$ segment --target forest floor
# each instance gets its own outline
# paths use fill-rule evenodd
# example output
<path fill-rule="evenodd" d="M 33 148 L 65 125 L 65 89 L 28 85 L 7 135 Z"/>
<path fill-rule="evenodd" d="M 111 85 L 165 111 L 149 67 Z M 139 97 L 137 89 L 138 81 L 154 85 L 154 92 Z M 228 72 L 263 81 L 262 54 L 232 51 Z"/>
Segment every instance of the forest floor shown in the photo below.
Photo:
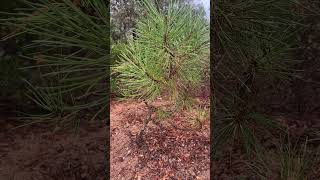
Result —
<path fill-rule="evenodd" d="M 77 134 L 70 130 L 66 130 L 55 132 L 42 125 L 29 126 L 12 130 L 17 124 L 5 119 L 7 118 L 2 116 L 0 123 L 0 135 L 1 139 L 0 144 L 0 180 L 7 180 L 73 180 L 88 179 L 101 180 L 105 179 L 106 171 L 106 159 L 104 158 L 106 154 L 106 140 L 108 135 L 106 126 L 102 126 L 100 122 L 96 122 L 89 124 L 82 123 Z"/>
<path fill-rule="evenodd" d="M 200 130 L 181 130 L 182 123 L 186 124 L 184 119 L 193 116 L 185 112 L 181 112 L 174 115 L 169 120 L 174 122 L 178 128 L 172 126 L 168 121 L 164 120 L 160 122 L 162 126 L 156 125 L 150 122 L 144 136 L 144 141 L 143 145 L 138 145 L 136 138 L 142 127 L 144 118 L 147 117 L 148 111 L 143 102 L 133 101 L 113 101 L 110 106 L 111 110 L 110 124 L 111 142 L 110 158 L 111 174 L 111 179 L 117 180 L 142 179 L 198 179 L 205 180 L 210 179 L 210 133 L 209 116 L 202 122 L 202 126 Z M 159 106 L 166 103 L 160 99 L 154 106 Z"/>

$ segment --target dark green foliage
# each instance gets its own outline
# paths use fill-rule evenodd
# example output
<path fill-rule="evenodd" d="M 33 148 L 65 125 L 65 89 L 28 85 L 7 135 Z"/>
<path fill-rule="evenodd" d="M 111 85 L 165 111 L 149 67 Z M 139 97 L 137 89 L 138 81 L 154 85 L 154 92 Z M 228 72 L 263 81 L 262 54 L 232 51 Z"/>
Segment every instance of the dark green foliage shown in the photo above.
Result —
<path fill-rule="evenodd" d="M 23 48 L 30 53 L 24 53 L 24 57 L 34 62 L 32 66 L 25 67 L 24 69 L 33 69 L 39 72 L 39 79 L 31 79 L 31 98 L 39 107 L 52 114 L 57 115 L 55 107 L 59 107 L 59 111 L 64 111 L 57 116 L 62 116 L 69 117 L 84 113 L 88 114 L 89 110 L 93 111 L 90 116 L 95 119 L 98 115 L 102 115 L 105 120 L 109 102 L 108 96 L 109 88 L 109 63 L 110 53 L 109 46 L 110 42 L 109 33 L 109 5 L 102 0 L 96 1 L 81 1 L 81 5 L 76 5 L 68 0 L 57 1 L 53 0 L 42 0 L 36 3 L 29 1 L 24 2 L 27 8 L 11 14 L 5 13 L 11 17 L 5 19 L 1 19 L 1 23 L 7 26 L 16 28 L 16 35 L 24 33 L 34 36 L 35 38 L 32 43 Z M 30 119 L 42 117 L 35 114 L 30 116 Z M 53 115 L 51 119 L 57 119 Z M 38 98 L 42 99 L 40 104 Z"/>
<path fill-rule="evenodd" d="M 268 106 L 264 100 L 259 97 L 264 87 L 274 84 L 276 82 L 286 82 L 299 77 L 295 66 L 299 61 L 295 59 L 292 53 L 297 47 L 297 35 L 305 26 L 303 23 L 304 14 L 297 12 L 296 7 L 301 4 L 297 2 L 289 0 L 281 1 L 258 1 L 217 1 L 214 3 L 213 24 L 213 35 L 214 49 L 213 76 L 214 96 L 216 99 L 216 123 L 220 123 L 225 128 L 220 128 L 215 131 L 217 138 L 221 133 L 221 129 L 224 129 L 225 139 L 238 131 L 246 141 L 253 139 L 254 133 L 254 127 L 259 126 L 267 128 L 273 123 L 260 123 L 266 121 L 258 121 L 254 118 L 250 117 L 250 113 L 257 113 L 262 110 L 259 108 Z M 251 126 L 252 122 L 256 126 Z"/>
<path fill-rule="evenodd" d="M 258 179 L 264 179 L 277 178 L 281 179 L 300 178 L 305 175 L 305 164 L 298 164 L 298 176 L 293 177 L 289 174 L 296 170 L 290 169 L 290 163 L 281 165 L 282 171 L 288 171 L 277 174 L 267 174 L 273 171 L 274 162 L 270 162 L 269 154 L 263 157 L 255 151 L 265 148 L 265 138 L 278 139 L 282 134 L 286 134 L 285 127 L 281 127 L 279 123 L 275 121 L 271 115 L 274 115 L 271 108 L 274 94 L 286 93 L 286 87 L 290 87 L 296 79 L 300 79 L 301 70 L 298 65 L 303 61 L 297 55 L 301 48 L 299 36 L 308 26 L 306 19 L 320 14 L 309 6 L 307 1 L 302 0 L 264 1 L 260 0 L 244 1 L 218 1 L 213 1 L 212 8 L 211 23 L 212 53 L 211 76 L 212 94 L 211 92 L 213 110 L 211 118 L 213 123 L 211 131 L 213 135 L 212 152 L 215 160 L 224 157 L 227 145 L 239 149 L 245 148 L 249 160 L 260 161 L 259 165 L 252 165 L 262 169 L 254 169 L 255 174 L 249 177 L 255 177 L 258 173 Z M 277 160 L 290 161 L 290 157 L 286 157 L 292 149 L 288 149 L 285 142 L 280 141 L 282 148 Z M 271 151 L 269 146 L 265 151 Z"/>

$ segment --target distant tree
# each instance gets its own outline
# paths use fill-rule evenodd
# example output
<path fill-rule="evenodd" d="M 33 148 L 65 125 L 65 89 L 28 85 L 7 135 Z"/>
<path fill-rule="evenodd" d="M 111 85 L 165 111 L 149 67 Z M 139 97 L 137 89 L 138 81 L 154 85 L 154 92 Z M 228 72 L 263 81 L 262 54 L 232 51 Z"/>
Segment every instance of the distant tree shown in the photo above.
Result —
<path fill-rule="evenodd" d="M 132 32 L 135 27 L 136 23 L 136 21 L 139 17 L 144 16 L 146 12 L 145 11 L 141 6 L 140 0 L 136 1 L 130 0 L 111 0 L 111 25 L 112 29 L 111 34 L 113 40 L 116 41 L 126 41 L 132 36 L 134 36 L 134 32 Z M 149 0 L 149 1 L 154 3 L 155 4 L 158 11 L 163 11 L 168 8 L 167 7 L 169 2 L 168 0 Z M 186 4 L 190 4 L 192 0 L 179 0 L 179 2 Z"/>
<path fill-rule="evenodd" d="M 135 19 L 142 13 L 138 3 L 138 1 L 126 0 L 112 0 L 111 3 L 111 29 L 112 27 L 111 35 L 113 40 L 116 41 L 126 41 L 128 38 L 128 36 L 131 31 L 134 26 L 135 28 Z"/>

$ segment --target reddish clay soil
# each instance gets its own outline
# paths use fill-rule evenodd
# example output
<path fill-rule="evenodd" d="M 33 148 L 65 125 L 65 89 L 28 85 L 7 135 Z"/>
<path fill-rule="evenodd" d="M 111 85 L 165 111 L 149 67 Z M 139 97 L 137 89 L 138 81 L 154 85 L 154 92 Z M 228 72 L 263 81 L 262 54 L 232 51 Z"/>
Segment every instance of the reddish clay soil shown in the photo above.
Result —
<path fill-rule="evenodd" d="M 143 126 L 143 120 L 147 117 L 148 111 L 144 103 L 135 101 L 128 101 L 122 102 L 114 100 L 111 104 L 110 124 L 111 130 L 111 152 L 110 157 L 111 175 L 111 179 L 117 180 L 142 179 L 150 180 L 157 179 L 198 179 L 205 180 L 210 179 L 210 158 L 209 154 L 210 140 L 209 117 L 202 122 L 202 128 L 199 130 L 180 130 L 172 126 L 168 121 L 175 123 L 178 127 L 182 127 L 181 123 L 185 122 L 187 113 L 183 112 L 176 114 L 168 119 L 162 121 L 157 125 L 150 121 L 144 136 L 144 143 L 138 143 L 137 136 Z M 164 105 L 166 102 L 160 101 L 152 105 L 156 106 Z"/>
<path fill-rule="evenodd" d="M 0 180 L 99 180 L 106 179 L 106 150 L 107 128 L 100 123 L 82 124 L 77 135 L 72 130 L 66 130 L 54 132 L 46 127 L 38 125 L 11 130 L 16 125 L 10 122 L 2 119 L 0 123 Z"/>

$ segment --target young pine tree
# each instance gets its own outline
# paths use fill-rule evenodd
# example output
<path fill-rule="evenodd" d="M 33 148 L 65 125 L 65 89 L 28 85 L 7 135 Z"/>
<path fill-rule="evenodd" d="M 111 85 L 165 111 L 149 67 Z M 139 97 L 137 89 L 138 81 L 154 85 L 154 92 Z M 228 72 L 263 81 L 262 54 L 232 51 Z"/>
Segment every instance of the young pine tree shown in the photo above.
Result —
<path fill-rule="evenodd" d="M 203 11 L 196 10 L 192 5 L 175 1 L 169 1 L 166 7 L 161 12 L 153 2 L 147 0 L 143 0 L 141 5 L 145 8 L 146 15 L 138 19 L 135 31 L 136 37 L 130 40 L 122 51 L 120 60 L 113 68 L 114 73 L 118 74 L 118 84 L 124 97 L 143 100 L 149 109 L 149 114 L 145 121 L 144 126 L 140 133 L 140 137 L 142 137 L 145 129 L 151 118 L 152 108 L 150 103 L 160 96 L 167 96 L 175 109 L 186 99 L 192 98 L 190 91 L 196 88 L 201 83 L 203 71 L 207 61 L 204 57 L 209 53 L 209 25 L 205 18 Z"/>

